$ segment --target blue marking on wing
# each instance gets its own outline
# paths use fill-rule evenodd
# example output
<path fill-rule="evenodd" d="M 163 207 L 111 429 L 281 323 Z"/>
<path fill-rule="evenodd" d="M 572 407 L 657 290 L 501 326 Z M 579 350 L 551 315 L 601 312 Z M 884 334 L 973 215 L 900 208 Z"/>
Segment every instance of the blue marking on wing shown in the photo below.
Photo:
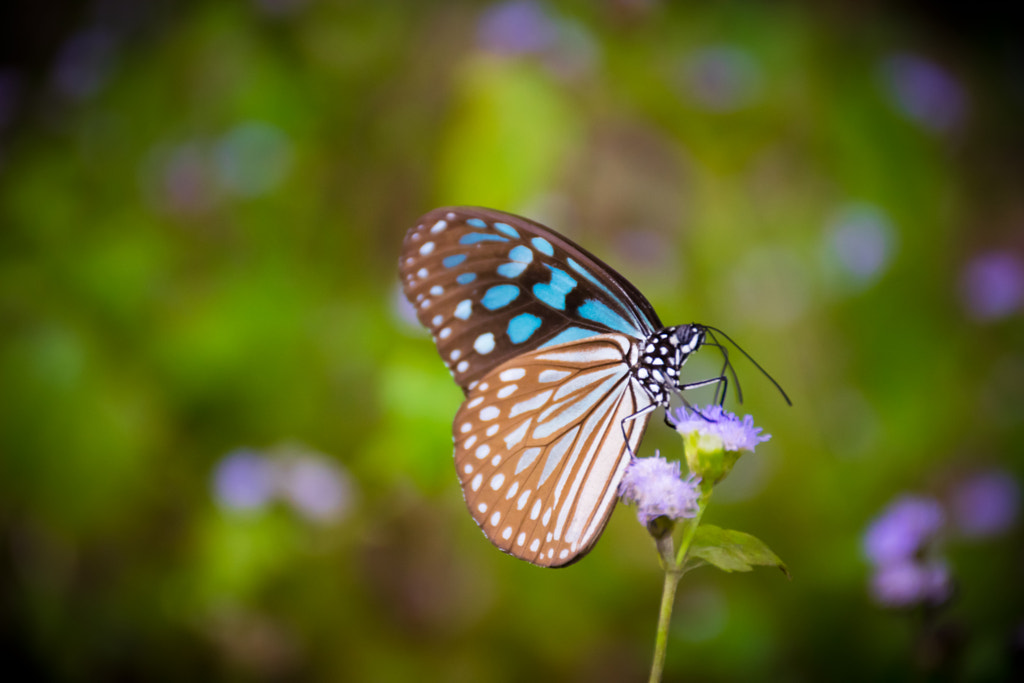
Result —
<path fill-rule="evenodd" d="M 598 287 L 614 300 L 619 301 L 619 298 L 613 294 L 610 290 L 591 273 L 573 259 L 570 256 L 567 260 L 570 267 L 590 282 Z"/>
<path fill-rule="evenodd" d="M 533 261 L 533 252 L 527 247 L 523 245 L 519 245 L 510 250 L 509 254 L 509 258 L 514 261 L 527 264 Z"/>
<path fill-rule="evenodd" d="M 465 245 L 473 244 L 485 241 L 494 241 L 507 242 L 508 239 L 499 235 L 484 233 L 467 233 L 460 238 L 459 243 Z"/>
<path fill-rule="evenodd" d="M 519 233 L 511 226 L 505 223 L 501 222 L 494 223 L 494 228 L 500 232 L 510 237 L 516 238 L 516 239 L 520 238 Z"/>
<path fill-rule="evenodd" d="M 497 272 L 501 275 L 511 278 L 519 276 L 533 260 L 533 251 L 524 245 L 517 245 L 510 250 L 509 255 L 511 262 L 503 264 L 497 268 Z M 503 224 L 494 224 L 497 226 Z"/>
<path fill-rule="evenodd" d="M 481 300 L 482 305 L 489 310 L 495 310 L 506 306 L 518 297 L 520 290 L 518 286 L 507 284 L 503 284 L 490 287 Z"/>
<path fill-rule="evenodd" d="M 565 310 L 566 304 L 565 297 L 577 286 L 578 282 L 564 271 L 548 264 L 544 264 L 552 273 L 551 283 L 538 283 L 534 285 L 533 292 L 535 296 L 547 305 L 558 310 Z"/>
<path fill-rule="evenodd" d="M 458 254 L 445 257 L 442 261 L 443 265 L 447 268 L 452 268 L 462 263 L 467 258 L 466 254 Z"/>
<path fill-rule="evenodd" d="M 581 317 L 598 323 L 610 328 L 638 338 L 642 336 L 640 332 L 636 327 L 610 308 L 604 303 L 594 299 L 587 299 L 577 310 L 577 314 Z"/>
<path fill-rule="evenodd" d="M 534 237 L 531 241 L 535 248 L 536 248 L 547 256 L 553 256 L 554 252 L 553 247 L 549 241 L 541 237 Z"/>
<path fill-rule="evenodd" d="M 599 334 L 598 332 L 574 326 L 566 329 L 537 348 L 547 347 L 588 338 Z"/>
<path fill-rule="evenodd" d="M 486 222 L 478 218 L 470 218 L 465 222 L 469 225 L 479 228 L 486 228 L 487 226 Z"/>
<path fill-rule="evenodd" d="M 476 274 L 469 272 L 459 274 L 456 278 L 457 283 L 463 285 L 470 283 L 476 279 Z"/>
<path fill-rule="evenodd" d="M 505 277 L 512 278 L 519 276 L 527 267 L 527 264 L 519 262 L 506 262 L 497 267 L 497 273 Z"/>
<path fill-rule="evenodd" d="M 532 335 L 540 326 L 542 322 L 539 317 L 528 313 L 524 313 L 515 317 L 510 320 L 507 328 L 507 333 L 511 341 L 516 344 L 521 343 L 529 339 Z"/>
<path fill-rule="evenodd" d="M 624 310 L 639 316 L 642 320 L 638 321 L 645 325 L 652 330 L 655 326 L 637 307 L 630 305 L 612 292 L 606 285 L 599 280 L 589 271 L 569 256 L 567 259 L 568 264 L 571 268 L 608 295 L 611 300 L 616 303 Z"/>

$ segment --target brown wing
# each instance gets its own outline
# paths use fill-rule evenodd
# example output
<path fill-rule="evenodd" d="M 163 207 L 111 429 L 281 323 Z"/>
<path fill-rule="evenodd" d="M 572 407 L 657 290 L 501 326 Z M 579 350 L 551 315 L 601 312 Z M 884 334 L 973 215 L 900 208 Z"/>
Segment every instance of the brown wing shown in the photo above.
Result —
<path fill-rule="evenodd" d="M 587 553 L 601 534 L 615 506 L 618 486 L 632 452 L 638 447 L 651 413 L 622 422 L 652 404 L 647 394 L 628 373 L 637 353 L 629 337 L 619 334 L 608 334 L 537 350 L 509 360 L 487 373 L 467 396 L 454 421 L 455 462 L 467 505 L 486 536 L 501 550 L 538 565 L 553 567 L 568 565 Z"/>

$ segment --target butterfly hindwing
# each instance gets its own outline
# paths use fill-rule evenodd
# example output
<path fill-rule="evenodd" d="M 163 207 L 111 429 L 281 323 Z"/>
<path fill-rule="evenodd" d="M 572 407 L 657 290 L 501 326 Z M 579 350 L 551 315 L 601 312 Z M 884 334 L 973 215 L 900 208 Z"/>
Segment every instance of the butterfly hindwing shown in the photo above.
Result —
<path fill-rule="evenodd" d="M 577 560 L 596 543 L 616 503 L 618 485 L 629 459 L 629 451 L 637 449 L 651 412 L 626 420 L 651 404 L 650 398 L 629 372 L 639 353 L 629 337 L 621 334 L 608 334 L 541 349 L 517 356 L 490 370 L 469 393 L 454 421 L 455 462 L 468 508 L 485 535 L 503 551 L 541 566 L 562 566 Z"/>
<path fill-rule="evenodd" d="M 406 296 L 415 307 L 419 320 L 430 330 L 441 355 L 459 386 L 465 391 L 500 364 L 532 350 L 607 333 L 621 333 L 640 340 L 662 326 L 650 304 L 625 278 L 581 247 L 538 223 L 511 214 L 475 207 L 447 207 L 428 212 L 406 235 L 400 260 L 400 271 Z"/>

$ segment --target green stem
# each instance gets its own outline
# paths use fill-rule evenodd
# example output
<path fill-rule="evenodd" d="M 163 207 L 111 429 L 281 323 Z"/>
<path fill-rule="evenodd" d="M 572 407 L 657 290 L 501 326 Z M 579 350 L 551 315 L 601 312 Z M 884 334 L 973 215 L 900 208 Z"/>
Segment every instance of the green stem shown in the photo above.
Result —
<path fill-rule="evenodd" d="M 683 573 L 677 569 L 666 568 L 656 639 L 654 655 L 649 683 L 661 683 L 667 649 L 668 635 L 677 587 Z"/>
<path fill-rule="evenodd" d="M 669 534 L 657 541 L 658 548 L 665 574 L 656 638 L 655 648 L 649 683 L 661 683 L 667 651 L 668 636 L 677 588 L 684 572 L 683 568 L 686 556 L 700 522 L 707 503 L 711 495 L 712 488 L 709 486 L 702 490 L 697 514 L 694 518 L 686 520 L 678 553 L 674 553 L 672 546 L 672 535 Z"/>
<path fill-rule="evenodd" d="M 701 496 L 698 502 L 698 510 L 696 516 L 691 519 L 687 519 L 685 523 L 683 533 L 675 560 L 676 565 L 681 568 L 683 567 L 686 557 L 711 495 L 713 487 L 709 486 L 702 489 Z"/>

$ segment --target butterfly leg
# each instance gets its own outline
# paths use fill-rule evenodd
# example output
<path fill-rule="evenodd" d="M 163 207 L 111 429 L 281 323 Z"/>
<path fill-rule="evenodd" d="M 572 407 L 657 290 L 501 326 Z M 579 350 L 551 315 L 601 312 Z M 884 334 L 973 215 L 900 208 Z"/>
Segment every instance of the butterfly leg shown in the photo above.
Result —
<path fill-rule="evenodd" d="M 717 377 L 681 385 L 678 388 L 679 395 L 685 406 L 706 420 L 711 421 L 705 416 L 682 395 L 687 390 L 717 384 L 715 395 L 715 402 L 720 404 L 724 403 L 728 382 L 727 376 L 724 373 Z M 676 428 L 671 419 L 667 410 L 664 417 L 665 424 L 671 428 Z M 718 387 L 722 387 L 721 401 L 718 400 Z"/>
<path fill-rule="evenodd" d="M 626 422 L 633 420 L 658 408 L 658 404 L 652 403 L 639 411 L 622 419 L 620 426 L 623 436 L 623 440 L 626 446 L 626 449 L 631 459 L 636 457 L 630 446 L 628 435 L 626 431 Z"/>

